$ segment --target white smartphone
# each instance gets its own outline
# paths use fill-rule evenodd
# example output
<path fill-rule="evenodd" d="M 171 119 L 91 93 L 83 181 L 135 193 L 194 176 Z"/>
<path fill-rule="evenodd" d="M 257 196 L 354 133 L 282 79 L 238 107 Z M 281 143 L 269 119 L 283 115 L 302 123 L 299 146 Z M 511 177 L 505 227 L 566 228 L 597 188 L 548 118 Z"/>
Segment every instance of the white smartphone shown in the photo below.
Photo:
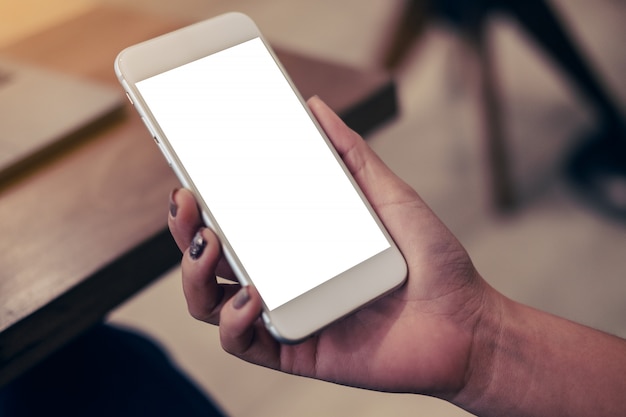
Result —
<path fill-rule="evenodd" d="M 263 318 L 268 329 L 280 342 L 298 342 L 371 301 L 402 285 L 407 273 L 404 258 L 358 187 L 252 20 L 241 13 L 228 13 L 127 48 L 116 59 L 115 70 L 121 84 L 183 186 L 191 189 L 201 207 L 206 225 L 214 230 L 221 240 L 224 254 L 242 285 L 255 285 L 264 303 Z"/>

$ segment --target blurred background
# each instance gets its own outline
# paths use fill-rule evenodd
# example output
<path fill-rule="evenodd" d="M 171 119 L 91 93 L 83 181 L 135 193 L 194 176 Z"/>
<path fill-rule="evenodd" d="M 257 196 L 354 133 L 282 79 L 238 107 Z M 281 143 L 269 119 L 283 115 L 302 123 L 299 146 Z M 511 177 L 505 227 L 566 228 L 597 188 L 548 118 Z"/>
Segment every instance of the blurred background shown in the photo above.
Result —
<path fill-rule="evenodd" d="M 414 26 L 420 29 L 392 66 L 388 61 L 395 35 L 408 11 L 404 0 L 314 0 L 184 0 L 170 1 L 148 0 L 66 0 L 62 1 L 24 0 L 18 3 L 0 0 L 0 47 L 101 4 L 132 8 L 188 21 L 201 19 L 235 9 L 250 14 L 273 44 L 309 55 L 359 68 L 391 71 L 397 84 L 400 112 L 396 119 L 366 136 L 371 147 L 405 180 L 413 186 L 459 238 L 488 282 L 510 298 L 626 338 L 626 223 L 591 207 L 568 181 L 563 168 L 569 154 L 599 125 L 598 111 L 568 79 L 521 22 L 509 13 L 489 13 L 483 25 L 483 45 L 488 45 L 490 64 L 487 73 L 475 40 L 456 21 L 425 10 Z M 284 375 L 245 364 L 222 352 L 215 329 L 189 318 L 181 291 L 179 270 L 175 269 L 109 315 L 109 322 L 138 330 L 156 339 L 172 356 L 179 366 L 232 416 L 404 415 L 453 416 L 468 415 L 452 406 L 426 397 L 373 393 Z M 626 54 L 623 44 L 626 34 L 626 3 L 622 0 L 553 0 L 549 2 L 622 114 L 626 100 Z M 494 201 L 493 176 L 488 152 L 489 120 L 484 111 L 486 82 L 495 87 L 501 139 L 507 155 L 506 176 L 516 204 L 506 211 Z"/>

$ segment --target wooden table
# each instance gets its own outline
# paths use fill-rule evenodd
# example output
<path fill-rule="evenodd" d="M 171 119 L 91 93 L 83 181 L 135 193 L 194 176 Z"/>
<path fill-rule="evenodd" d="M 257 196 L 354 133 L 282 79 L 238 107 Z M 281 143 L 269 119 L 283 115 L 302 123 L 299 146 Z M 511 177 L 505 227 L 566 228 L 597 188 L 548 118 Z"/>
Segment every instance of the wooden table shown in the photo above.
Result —
<path fill-rule="evenodd" d="M 137 116 L 128 106 L 116 117 L 81 134 L 80 139 L 0 186 L 0 387 L 104 317 L 106 313 L 180 261 L 180 254 L 166 230 L 167 195 L 178 183 Z M 117 9 L 99 7 L 65 23 L 3 49 L 0 53 L 20 61 L 62 71 L 117 86 L 113 70 L 114 57 L 124 47 L 182 26 L 185 22 L 173 22 L 165 18 Z M 365 132 L 392 118 L 396 114 L 394 85 L 386 75 L 361 72 L 280 50 L 282 61 L 305 97 L 315 93 L 324 99 L 359 131 Z"/>

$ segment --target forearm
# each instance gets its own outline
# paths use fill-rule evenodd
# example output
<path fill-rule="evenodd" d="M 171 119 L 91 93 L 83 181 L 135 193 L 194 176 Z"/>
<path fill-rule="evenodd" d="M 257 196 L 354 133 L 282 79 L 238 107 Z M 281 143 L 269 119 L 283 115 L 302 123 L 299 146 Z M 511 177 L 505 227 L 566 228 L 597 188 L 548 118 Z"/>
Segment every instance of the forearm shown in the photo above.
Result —
<path fill-rule="evenodd" d="M 626 341 L 607 334 L 528 307 L 512 301 L 489 289 L 492 293 L 487 299 L 483 316 L 475 331 L 476 337 L 466 387 L 453 401 L 460 406 L 481 416 L 538 416 L 548 415 L 571 416 L 626 416 Z"/>

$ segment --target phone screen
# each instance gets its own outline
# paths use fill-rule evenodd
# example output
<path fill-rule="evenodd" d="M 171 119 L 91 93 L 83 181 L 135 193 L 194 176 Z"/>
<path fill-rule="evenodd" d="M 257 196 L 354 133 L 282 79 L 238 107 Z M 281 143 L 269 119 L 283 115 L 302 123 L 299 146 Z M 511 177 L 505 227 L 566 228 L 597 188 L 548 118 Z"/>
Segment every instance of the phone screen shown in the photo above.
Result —
<path fill-rule="evenodd" d="M 136 86 L 176 155 L 268 308 L 272 310 L 390 247 L 389 243 L 358 194 L 260 38 L 256 38 L 225 50 L 138 82 Z"/>

